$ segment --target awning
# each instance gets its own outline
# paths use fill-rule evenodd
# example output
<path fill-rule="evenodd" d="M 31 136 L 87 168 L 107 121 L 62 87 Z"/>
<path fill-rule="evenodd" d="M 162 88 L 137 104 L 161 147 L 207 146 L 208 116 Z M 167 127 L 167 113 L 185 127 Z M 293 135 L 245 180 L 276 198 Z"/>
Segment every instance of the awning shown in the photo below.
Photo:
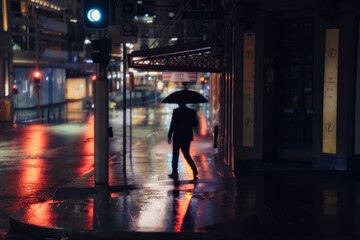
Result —
<path fill-rule="evenodd" d="M 186 44 L 142 50 L 132 52 L 129 56 L 129 67 L 133 68 L 166 71 L 178 71 L 209 72 L 222 73 L 222 63 L 219 58 L 215 57 L 213 52 L 216 47 L 209 42 L 205 42 L 194 42 Z"/>

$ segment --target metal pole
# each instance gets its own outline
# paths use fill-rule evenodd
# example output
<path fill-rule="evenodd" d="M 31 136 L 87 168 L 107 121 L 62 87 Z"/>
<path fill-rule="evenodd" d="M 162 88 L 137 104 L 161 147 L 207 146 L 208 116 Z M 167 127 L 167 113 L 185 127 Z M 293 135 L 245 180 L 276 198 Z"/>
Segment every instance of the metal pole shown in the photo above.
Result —
<path fill-rule="evenodd" d="M 156 127 L 157 121 L 157 82 L 156 78 L 154 78 L 155 92 L 155 101 L 154 99 L 155 103 L 154 105 L 155 107 L 154 122 L 154 129 L 155 141 L 156 139 L 156 133 L 157 125 Z"/>
<path fill-rule="evenodd" d="M 39 38 L 38 21 L 38 9 L 39 8 L 35 7 L 35 42 L 36 66 L 36 71 L 38 71 L 39 67 Z M 36 86 L 39 84 L 37 83 L 35 83 L 36 95 L 36 109 L 37 117 L 38 119 L 40 114 L 39 111 L 39 90 L 36 89 L 40 86 Z"/>
<path fill-rule="evenodd" d="M 35 49 L 36 47 L 35 51 L 36 57 L 35 55 L 36 59 L 36 70 L 38 70 L 39 66 L 39 39 L 38 22 L 38 10 L 39 9 L 35 8 Z"/>
<path fill-rule="evenodd" d="M 132 100 L 133 94 L 132 87 L 133 83 L 131 81 L 130 88 L 130 144 L 129 149 L 130 147 L 130 153 L 128 154 L 130 154 L 129 158 L 130 156 L 130 162 L 132 159 L 132 107 L 133 109 L 132 103 L 133 105 Z"/>
<path fill-rule="evenodd" d="M 123 46 L 123 172 L 126 173 L 126 44 L 124 41 Z"/>
<path fill-rule="evenodd" d="M 94 145 L 95 165 L 95 174 L 94 178 L 97 185 L 102 184 L 108 184 L 108 170 L 109 172 L 108 159 L 109 152 L 108 145 L 109 147 L 108 140 L 109 123 L 108 108 L 108 89 L 107 68 L 99 64 L 98 65 L 98 79 L 94 81 L 95 87 L 95 105 L 94 114 L 95 118 L 94 125 L 94 137 L 95 141 Z M 100 37 L 103 37 L 103 31 L 100 32 Z"/>

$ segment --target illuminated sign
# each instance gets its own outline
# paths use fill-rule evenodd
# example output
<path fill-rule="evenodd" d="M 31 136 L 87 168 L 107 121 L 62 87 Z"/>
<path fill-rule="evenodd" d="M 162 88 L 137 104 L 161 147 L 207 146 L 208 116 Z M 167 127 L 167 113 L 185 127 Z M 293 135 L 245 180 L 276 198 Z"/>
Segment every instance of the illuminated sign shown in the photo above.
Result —
<path fill-rule="evenodd" d="M 325 52 L 324 75 L 324 85 L 323 108 L 323 128 L 322 151 L 325 153 L 336 154 L 336 146 L 337 124 L 337 99 L 338 77 L 338 61 L 339 29 L 326 29 Z"/>
<path fill-rule="evenodd" d="M 171 82 L 189 82 L 194 81 L 194 83 L 197 79 L 197 73 L 195 72 L 163 72 L 163 80 L 168 80 Z"/>

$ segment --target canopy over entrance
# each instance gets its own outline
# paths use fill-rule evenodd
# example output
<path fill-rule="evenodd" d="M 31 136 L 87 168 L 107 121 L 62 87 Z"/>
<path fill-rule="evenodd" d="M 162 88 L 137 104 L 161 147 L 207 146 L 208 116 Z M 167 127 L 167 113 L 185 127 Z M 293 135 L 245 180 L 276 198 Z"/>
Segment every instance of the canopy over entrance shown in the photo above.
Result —
<path fill-rule="evenodd" d="M 214 56 L 214 50 L 218 49 L 209 42 L 194 42 L 186 44 L 142 50 L 132 52 L 129 56 L 129 68 L 147 69 L 163 71 L 173 70 L 178 71 L 210 72 L 221 73 L 222 71 L 222 63 L 219 58 Z"/>

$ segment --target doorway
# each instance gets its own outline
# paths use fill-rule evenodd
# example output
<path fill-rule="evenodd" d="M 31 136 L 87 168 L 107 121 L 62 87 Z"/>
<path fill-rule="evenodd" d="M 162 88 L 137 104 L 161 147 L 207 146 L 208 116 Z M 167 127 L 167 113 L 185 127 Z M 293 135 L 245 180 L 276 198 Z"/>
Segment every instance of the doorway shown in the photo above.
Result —
<path fill-rule="evenodd" d="M 275 119 L 276 137 L 275 137 L 277 157 L 284 160 L 307 161 L 311 161 L 312 143 L 312 128 L 313 106 L 313 63 L 314 41 L 313 24 L 312 19 L 299 19 L 295 20 L 281 20 L 277 22 L 276 38 L 275 71 L 275 79 L 274 83 L 275 91 Z"/>

